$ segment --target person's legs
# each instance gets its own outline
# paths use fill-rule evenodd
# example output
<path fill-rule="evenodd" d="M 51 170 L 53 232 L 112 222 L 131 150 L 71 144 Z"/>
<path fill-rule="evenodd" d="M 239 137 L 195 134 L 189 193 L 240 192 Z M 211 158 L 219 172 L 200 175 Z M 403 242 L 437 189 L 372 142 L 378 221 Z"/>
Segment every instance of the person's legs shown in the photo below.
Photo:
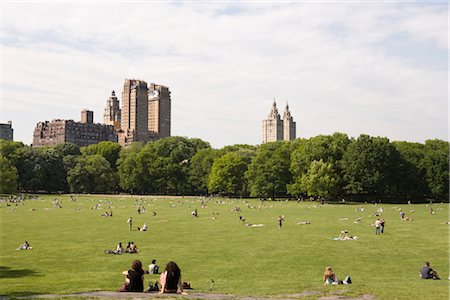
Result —
<path fill-rule="evenodd" d="M 352 282 L 350 276 L 346 276 L 345 281 L 344 279 L 343 284 L 351 284 Z"/>

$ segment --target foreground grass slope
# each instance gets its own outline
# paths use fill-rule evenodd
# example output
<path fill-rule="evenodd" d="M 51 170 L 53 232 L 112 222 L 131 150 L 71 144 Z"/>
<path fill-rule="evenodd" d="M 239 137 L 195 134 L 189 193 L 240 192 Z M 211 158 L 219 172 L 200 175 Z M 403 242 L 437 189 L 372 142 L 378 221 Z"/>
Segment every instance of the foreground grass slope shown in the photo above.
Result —
<path fill-rule="evenodd" d="M 65 293 L 101 290 L 117 290 L 123 282 L 121 271 L 128 269 L 132 260 L 139 259 L 147 266 L 154 257 L 161 267 L 170 260 L 176 261 L 182 269 L 183 280 L 191 282 L 191 286 L 199 291 L 209 291 L 211 278 L 215 280 L 215 292 L 245 295 L 275 295 L 297 293 L 304 290 L 327 291 L 344 288 L 354 295 L 371 294 L 381 299 L 449 299 L 449 225 L 448 204 L 433 204 L 436 215 L 430 215 L 427 205 L 382 205 L 386 226 L 384 235 L 376 236 L 374 228 L 369 226 L 377 219 L 372 214 L 380 207 L 371 204 L 319 205 L 309 202 L 265 202 L 261 205 L 257 200 L 137 197 L 119 196 L 78 196 L 74 203 L 68 196 L 41 196 L 36 200 L 27 200 L 17 206 L 0 203 L 1 231 L 0 294 L 10 296 L 45 293 Z M 331 264 L 339 277 L 351 274 L 354 284 L 346 286 L 322 286 L 323 268 Z M 125 244 L 133 240 L 141 251 L 137 254 L 111 255 L 104 254 L 104 249 L 113 249 L 118 242 Z M 429 260 L 443 281 L 421 280 L 417 273 L 424 260 Z M 360 238 L 356 241 L 331 241 L 345 229 Z M 129 231 L 126 221 L 132 215 L 135 227 L 147 223 L 149 232 Z M 238 219 L 239 214 L 232 210 L 238 206 L 247 223 L 265 225 L 259 228 L 246 227 Z M 31 251 L 15 251 L 25 239 L 34 247 Z M 400 221 L 398 209 L 403 209 L 414 221 Z M 287 217 L 282 229 L 278 229 L 277 218 L 280 214 Z M 113 210 L 113 218 L 100 217 L 101 212 Z M 141 215 L 136 212 L 139 202 L 148 210 Z M 55 208 L 51 202 L 56 198 L 62 204 L 62 208 Z M 192 218 L 190 212 L 197 207 L 199 218 Z M 146 275 L 146 281 L 157 279 L 157 275 Z M 359 216 L 363 217 L 361 223 L 356 224 L 352 221 Z M 311 225 L 297 225 L 298 221 L 310 221 Z M 201 209 L 202 201 L 208 205 Z M 357 211 L 357 207 L 363 207 L 364 211 Z M 99 209 L 91 208 L 100 203 Z"/>

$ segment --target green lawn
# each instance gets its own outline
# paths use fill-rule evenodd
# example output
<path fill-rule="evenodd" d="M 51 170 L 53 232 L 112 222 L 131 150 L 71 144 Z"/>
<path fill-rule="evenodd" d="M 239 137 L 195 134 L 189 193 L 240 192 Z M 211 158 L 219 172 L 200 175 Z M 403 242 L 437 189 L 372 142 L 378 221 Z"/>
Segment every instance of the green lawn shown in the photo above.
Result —
<path fill-rule="evenodd" d="M 211 277 L 215 282 L 215 292 L 242 295 L 279 295 L 313 291 L 325 292 L 346 289 L 349 295 L 371 294 L 380 299 L 449 299 L 449 225 L 443 224 L 449 220 L 448 204 L 433 204 L 436 215 L 430 215 L 425 204 L 409 205 L 382 205 L 386 226 L 384 235 L 375 236 L 375 228 L 368 226 L 377 219 L 371 215 L 379 207 L 369 204 L 321 205 L 310 202 L 264 202 L 261 208 L 258 200 L 208 199 L 206 208 L 200 208 L 202 198 L 174 198 L 111 196 L 79 196 L 76 202 L 71 202 L 69 196 L 40 196 L 38 200 L 26 200 L 23 204 L 7 206 L 5 202 L 0 203 L 1 230 L 0 295 L 13 296 L 48 293 L 62 294 L 76 292 L 104 290 L 117 290 L 123 282 L 121 271 L 128 269 L 132 260 L 140 259 L 146 267 L 154 257 L 162 269 L 169 260 L 177 262 L 182 271 L 183 281 L 189 281 L 196 291 L 209 291 Z M 346 286 L 322 286 L 323 269 L 330 264 L 340 278 L 351 275 L 353 284 Z M 111 255 L 104 254 L 105 249 L 114 249 L 118 242 L 125 244 L 133 240 L 141 251 L 137 254 Z M 437 281 L 420 279 L 418 272 L 424 260 L 429 260 L 443 280 Z M 148 232 L 129 231 L 126 221 L 132 215 L 136 227 L 146 222 L 149 228 Z M 356 241 L 331 241 L 345 229 L 360 238 Z M 264 224 L 262 228 L 249 228 L 239 222 L 238 213 L 232 210 L 239 205 L 247 223 Z M 399 206 L 415 221 L 406 222 L 399 219 Z M 34 249 L 29 251 L 14 250 L 27 239 Z M 148 212 L 138 215 L 136 206 L 139 200 L 143 203 Z M 282 229 L 278 228 L 277 217 L 283 214 L 287 217 Z M 109 205 L 114 214 L 112 218 L 100 217 L 102 212 L 109 210 Z M 62 208 L 53 208 L 52 201 L 56 197 L 62 204 Z M 196 207 L 200 216 L 193 219 L 189 213 Z M 363 216 L 360 225 L 352 222 L 359 216 Z M 311 225 L 297 225 L 298 221 L 310 221 Z M 91 209 L 97 203 L 103 203 L 99 210 Z M 147 280 L 156 280 L 157 275 L 147 275 Z M 363 212 L 357 211 L 356 207 L 365 207 Z"/>

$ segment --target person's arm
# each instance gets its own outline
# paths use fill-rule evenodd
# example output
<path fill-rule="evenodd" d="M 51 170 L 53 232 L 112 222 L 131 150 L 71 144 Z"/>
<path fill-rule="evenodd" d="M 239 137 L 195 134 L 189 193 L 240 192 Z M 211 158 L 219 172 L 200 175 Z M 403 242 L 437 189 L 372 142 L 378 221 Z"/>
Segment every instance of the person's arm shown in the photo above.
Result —
<path fill-rule="evenodd" d="M 178 282 L 178 286 L 179 288 L 180 294 L 185 295 L 187 295 L 187 293 L 183 291 L 181 276 L 180 277 Z"/>
<path fill-rule="evenodd" d="M 159 293 L 164 293 L 166 284 L 166 279 L 167 271 L 163 271 L 165 272 L 161 273 L 160 277 L 161 291 L 160 289 Z"/>
<path fill-rule="evenodd" d="M 128 276 L 128 271 L 124 271 L 123 270 L 122 275 L 127 276 Z"/>

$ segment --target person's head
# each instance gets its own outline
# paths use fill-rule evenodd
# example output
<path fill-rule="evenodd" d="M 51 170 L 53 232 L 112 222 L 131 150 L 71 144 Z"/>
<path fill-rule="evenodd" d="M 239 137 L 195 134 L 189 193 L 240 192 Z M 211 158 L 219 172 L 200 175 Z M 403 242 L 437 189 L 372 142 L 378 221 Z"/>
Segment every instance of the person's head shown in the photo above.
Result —
<path fill-rule="evenodd" d="M 152 259 L 151 263 L 154 264 L 156 263 L 156 260 L 154 259 Z"/>
<path fill-rule="evenodd" d="M 431 264 L 427 261 L 424 262 L 425 266 L 429 267 L 430 265 Z"/>
<path fill-rule="evenodd" d="M 142 264 L 140 260 L 134 260 L 131 265 L 131 268 L 136 271 L 141 270 L 142 268 Z"/>
<path fill-rule="evenodd" d="M 325 269 L 324 274 L 327 275 L 332 275 L 333 273 L 332 268 L 331 266 L 327 266 Z"/>
<path fill-rule="evenodd" d="M 122 243 L 120 242 L 119 241 L 119 246 L 122 247 Z"/>
<path fill-rule="evenodd" d="M 181 271 L 179 267 L 178 267 L 176 263 L 171 261 L 172 262 L 167 263 L 165 270 L 166 272 L 167 270 L 167 275 L 168 281 L 171 280 L 178 282 L 179 279 L 181 275 Z"/>

